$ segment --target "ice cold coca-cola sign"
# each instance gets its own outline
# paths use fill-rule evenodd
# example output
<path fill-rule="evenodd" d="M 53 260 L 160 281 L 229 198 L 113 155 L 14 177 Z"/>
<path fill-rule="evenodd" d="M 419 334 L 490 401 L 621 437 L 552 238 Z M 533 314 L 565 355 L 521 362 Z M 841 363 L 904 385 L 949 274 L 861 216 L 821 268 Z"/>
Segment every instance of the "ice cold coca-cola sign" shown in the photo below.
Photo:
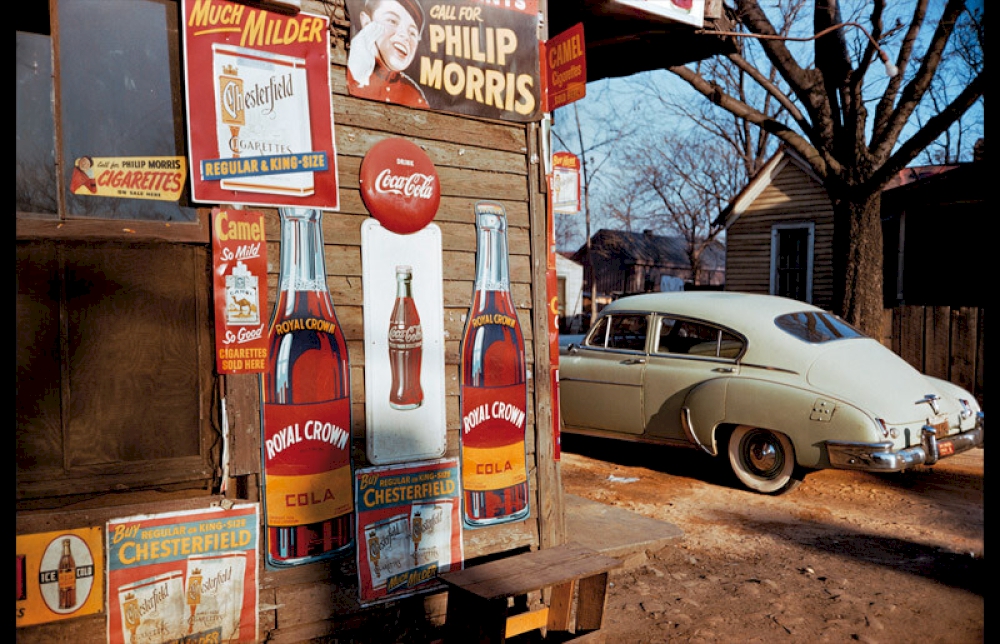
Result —
<path fill-rule="evenodd" d="M 417 145 L 401 138 L 390 138 L 379 142 L 370 149 L 361 164 L 360 181 L 362 198 L 370 213 L 387 229 L 398 234 L 409 234 L 420 230 L 430 223 L 436 214 L 440 201 L 440 182 L 433 163 Z"/>

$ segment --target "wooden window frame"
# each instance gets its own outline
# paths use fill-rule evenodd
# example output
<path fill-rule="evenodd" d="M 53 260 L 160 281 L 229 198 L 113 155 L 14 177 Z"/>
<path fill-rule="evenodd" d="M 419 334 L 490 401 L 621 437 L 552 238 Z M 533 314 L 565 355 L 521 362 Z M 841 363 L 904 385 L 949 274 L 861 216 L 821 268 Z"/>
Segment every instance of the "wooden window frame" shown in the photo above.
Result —
<path fill-rule="evenodd" d="M 53 463 L 61 453 L 64 467 L 31 468 L 29 461 L 24 464 L 18 459 L 16 494 L 16 510 L 59 508 L 86 497 L 111 493 L 124 493 L 122 504 L 152 488 L 162 491 L 183 490 L 182 497 L 191 494 L 210 495 L 221 473 L 222 429 L 218 405 L 221 378 L 214 371 L 214 338 L 211 263 L 210 209 L 197 207 L 195 221 L 107 219 L 69 215 L 64 190 L 65 173 L 59 171 L 56 176 L 57 213 L 16 212 L 16 242 L 40 242 L 58 247 L 62 244 L 79 246 L 83 244 L 134 245 L 150 246 L 150 252 L 156 252 L 156 246 L 162 244 L 164 248 L 179 245 L 198 246 L 203 250 L 195 254 L 196 259 L 207 256 L 204 282 L 198 280 L 200 261 L 193 263 L 192 281 L 182 275 L 177 278 L 182 286 L 188 287 L 199 328 L 192 327 L 192 342 L 197 342 L 198 365 L 194 367 L 198 390 L 198 411 L 189 415 L 198 417 L 197 431 L 189 425 L 183 429 L 191 449 L 188 453 L 164 458 L 146 457 L 68 468 L 65 451 L 53 452 Z M 49 35 L 53 46 L 54 144 L 57 169 L 64 167 L 63 144 L 64 128 L 73 126 L 60 121 L 58 25 L 52 23 Z M 62 443 L 57 449 L 66 451 L 66 402 L 59 403 L 63 432 Z M 63 300 L 54 298 L 46 303 L 62 314 Z M 63 339 L 60 360 L 65 360 L 73 355 Z M 63 367 L 60 387 L 67 391 L 66 371 Z M 178 61 L 165 61 L 164 64 L 176 65 Z M 173 91 L 182 92 L 178 83 Z"/>

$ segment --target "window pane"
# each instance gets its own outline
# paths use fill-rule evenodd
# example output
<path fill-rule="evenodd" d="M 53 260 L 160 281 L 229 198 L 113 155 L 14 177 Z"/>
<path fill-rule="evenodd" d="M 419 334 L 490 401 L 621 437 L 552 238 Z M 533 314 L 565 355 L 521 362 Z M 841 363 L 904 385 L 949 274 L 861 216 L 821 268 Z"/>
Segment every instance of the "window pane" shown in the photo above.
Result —
<path fill-rule="evenodd" d="M 75 161 L 83 157 L 152 156 L 184 156 L 183 109 L 179 55 L 178 6 L 175 2 L 144 0 L 58 0 L 58 24 L 74 26 L 59 32 L 61 111 L 67 206 L 69 216 L 178 221 L 196 221 L 195 211 L 172 202 L 141 199 L 124 199 L 76 195 L 68 190 Z"/>
<path fill-rule="evenodd" d="M 16 388 L 15 402 L 17 424 L 16 431 L 16 455 L 18 467 L 25 464 L 36 470 L 62 470 L 62 446 L 60 374 L 61 370 L 58 303 L 59 297 L 58 265 L 55 249 L 50 245 L 38 243 L 17 243 L 16 248 Z"/>
<path fill-rule="evenodd" d="M 661 318 L 660 325 L 659 338 L 657 348 L 657 352 L 666 353 L 670 352 L 670 339 L 675 326 L 677 325 L 677 320 L 670 318 Z"/>
<path fill-rule="evenodd" d="M 737 358 L 743 348 L 743 342 L 736 336 L 730 333 L 723 331 L 721 335 L 721 341 L 719 353 L 719 357 L 731 359 Z"/>
<path fill-rule="evenodd" d="M 647 317 L 643 315 L 624 315 L 620 316 L 614 315 L 612 319 L 611 333 L 608 339 L 608 348 L 614 348 L 640 351 L 645 350 Z"/>
<path fill-rule="evenodd" d="M 52 67 L 51 40 L 49 36 L 17 31 L 16 39 L 16 211 L 49 214 L 54 215 L 58 212 L 54 144 L 54 119 L 52 109 Z"/>
<path fill-rule="evenodd" d="M 606 342 L 606 338 L 610 317 L 611 316 L 606 316 L 599 319 L 599 320 L 585 342 L 587 346 L 604 347 Z"/>
<path fill-rule="evenodd" d="M 110 244 L 66 249 L 66 292 L 69 344 L 74 350 L 69 365 L 70 399 L 68 423 L 70 440 L 66 450 L 72 466 L 197 456 L 200 451 L 202 400 L 201 374 L 206 372 L 205 355 L 199 355 L 198 336 L 192 331 L 204 325 L 207 302 L 198 302 L 198 289 L 191 287 L 206 273 L 207 249 L 192 246 L 134 247 Z"/>
<path fill-rule="evenodd" d="M 775 323 L 778 327 L 795 337 L 810 343 L 820 343 L 838 339 L 866 337 L 841 319 L 825 312 L 799 312 L 801 313 L 786 314 L 776 318 Z"/>

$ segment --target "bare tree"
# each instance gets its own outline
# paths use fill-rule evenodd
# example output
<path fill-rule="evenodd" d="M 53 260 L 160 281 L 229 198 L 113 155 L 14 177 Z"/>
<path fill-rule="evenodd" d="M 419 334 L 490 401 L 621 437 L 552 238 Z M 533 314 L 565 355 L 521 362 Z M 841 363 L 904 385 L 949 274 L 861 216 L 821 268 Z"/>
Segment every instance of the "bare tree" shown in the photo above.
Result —
<path fill-rule="evenodd" d="M 590 319 L 595 320 L 597 316 L 596 287 L 593 264 L 590 260 L 591 232 L 591 216 L 590 195 L 600 171 L 613 156 L 614 148 L 635 131 L 636 123 L 622 116 L 622 107 L 612 94 L 608 83 L 596 83 L 588 87 L 588 93 L 595 89 L 597 96 L 588 96 L 589 102 L 599 108 L 582 114 L 577 102 L 558 110 L 552 134 L 561 147 L 577 155 L 581 164 L 581 204 L 585 221 L 585 240 L 588 258 L 585 269 L 591 286 L 590 305 Z"/>
<path fill-rule="evenodd" d="M 613 169 L 601 175 L 600 190 L 595 193 L 595 210 L 600 213 L 601 226 L 631 232 L 643 229 L 650 221 L 651 205 L 645 177 L 640 174 L 641 169 L 635 165 L 635 160 L 630 159 L 628 163 L 613 163 Z M 634 147 L 635 140 L 622 141 L 626 147 Z"/>
<path fill-rule="evenodd" d="M 660 229 L 679 235 L 684 243 L 685 252 L 691 267 L 693 284 L 699 284 L 704 255 L 716 242 L 725 229 L 717 220 L 717 216 L 731 196 L 739 190 L 745 180 L 745 171 L 731 160 L 730 148 L 719 137 L 698 133 L 680 139 L 672 133 L 664 133 L 654 144 L 644 143 L 633 151 L 636 191 L 651 209 L 650 221 Z"/>
<path fill-rule="evenodd" d="M 652 103 L 661 107 L 674 123 L 685 123 L 689 130 L 698 130 L 725 143 L 732 155 L 739 160 L 745 178 L 749 179 L 761 168 L 777 147 L 778 139 L 769 130 L 757 127 L 742 116 L 721 110 L 711 102 L 692 101 L 689 92 L 678 92 L 660 77 L 667 73 L 656 70 L 650 73 L 637 75 L 632 80 L 633 87 Z M 762 114 L 774 120 L 787 121 L 795 111 L 791 103 L 783 98 L 789 93 L 774 67 L 753 42 L 737 38 L 731 42 L 736 55 L 728 58 L 711 58 L 694 63 L 693 69 L 719 86 L 726 93 L 745 105 L 752 105 Z M 780 23 L 777 28 L 778 36 L 787 37 L 803 12 L 804 0 L 777 0 L 775 12 Z"/>
<path fill-rule="evenodd" d="M 777 29 L 770 8 L 767 12 L 756 0 L 735 0 L 735 8 L 727 10 L 736 27 L 734 31 L 706 32 L 746 43 L 724 59 L 726 64 L 746 72 L 783 110 L 772 114 L 730 90 L 702 65 L 676 66 L 668 69 L 717 107 L 781 141 L 808 162 L 821 179 L 830 198 L 835 218 L 835 282 L 834 305 L 837 313 L 870 335 L 878 335 L 882 318 L 882 243 L 880 217 L 881 192 L 886 183 L 935 141 L 984 96 L 982 54 L 961 54 L 973 67 L 967 83 L 903 140 L 922 105 L 926 106 L 929 93 L 961 20 L 970 21 L 965 0 L 949 0 L 932 16 L 926 0 L 916 0 L 907 6 L 911 12 L 888 30 L 883 25 L 887 12 L 886 0 L 874 0 L 863 5 L 867 26 L 861 24 L 862 10 L 844 20 L 839 0 L 815 0 L 809 32 L 798 37 L 787 20 Z M 780 78 L 780 86 L 741 52 L 751 43 L 760 48 Z M 891 74 L 880 83 L 870 82 L 869 71 L 879 57 Z M 881 43 L 890 40 L 897 53 L 893 63 Z M 970 44 L 967 39 L 955 38 L 960 50 Z M 813 43 L 811 47 L 792 45 L 800 41 Z M 785 5 L 785 9 L 797 9 L 800 4 Z"/>

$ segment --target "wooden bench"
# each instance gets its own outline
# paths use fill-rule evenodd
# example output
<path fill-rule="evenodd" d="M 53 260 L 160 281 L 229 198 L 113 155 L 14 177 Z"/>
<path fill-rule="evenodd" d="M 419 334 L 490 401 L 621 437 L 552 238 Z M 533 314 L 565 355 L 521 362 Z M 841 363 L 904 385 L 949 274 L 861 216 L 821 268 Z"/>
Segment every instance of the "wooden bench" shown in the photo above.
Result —
<path fill-rule="evenodd" d="M 443 574 L 438 578 L 449 588 L 445 628 L 445 642 L 459 644 L 474 642 L 504 643 L 508 638 L 546 627 L 549 640 L 584 642 L 603 641 L 600 632 L 603 619 L 609 571 L 622 565 L 621 561 L 573 543 L 538 550 Z M 549 604 L 530 611 L 513 614 L 509 599 L 527 596 L 531 592 L 551 588 Z M 574 601 L 574 589 L 578 586 L 574 628 L 571 632 Z"/>

